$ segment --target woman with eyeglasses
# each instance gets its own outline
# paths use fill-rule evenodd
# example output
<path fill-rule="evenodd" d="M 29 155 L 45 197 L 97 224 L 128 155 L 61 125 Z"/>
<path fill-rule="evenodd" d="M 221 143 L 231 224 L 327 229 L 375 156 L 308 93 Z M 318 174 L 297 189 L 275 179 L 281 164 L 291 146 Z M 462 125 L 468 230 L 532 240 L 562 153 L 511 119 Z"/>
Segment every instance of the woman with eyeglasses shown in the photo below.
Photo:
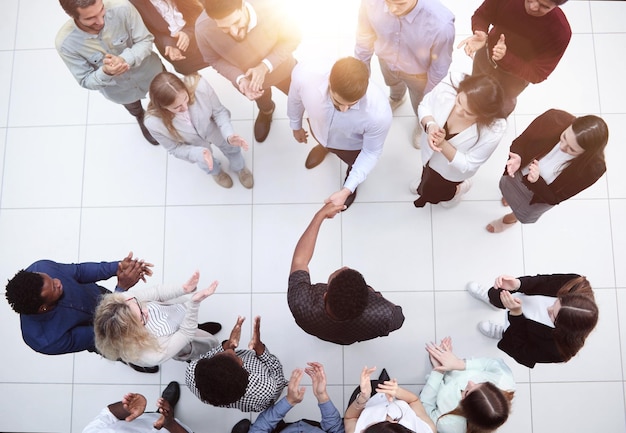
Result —
<path fill-rule="evenodd" d="M 586 277 L 575 274 L 550 274 L 546 275 L 524 276 L 517 278 L 507 275 L 498 275 L 492 289 L 471 281 L 466 287 L 472 296 L 495 308 L 507 310 L 506 323 L 501 322 L 483 321 L 479 322 L 478 329 L 485 336 L 499 340 L 498 347 L 521 364 L 531 368 L 537 363 L 557 363 L 569 361 L 583 346 L 587 337 L 597 324 L 599 313 L 592 288 Z"/>
<path fill-rule="evenodd" d="M 416 207 L 424 207 L 426 203 L 440 204 L 444 207 L 456 206 L 471 186 L 471 178 L 493 153 L 505 132 L 507 123 L 502 117 L 503 97 L 501 87 L 495 79 L 484 75 L 463 77 L 458 83 L 451 83 L 449 79 L 442 81 L 425 96 L 418 108 L 419 121 L 425 133 L 421 138 L 421 152 L 423 168 L 421 177 L 411 182 L 409 188 L 412 193 L 421 196 L 413 202 Z"/>
<path fill-rule="evenodd" d="M 395 379 L 387 380 L 371 381 L 371 375 L 377 367 L 370 368 L 364 367 L 361 373 L 359 392 L 349 405 L 344 416 L 345 433 L 401 433 L 405 432 L 426 433 L 436 433 L 435 425 L 429 417 L 417 395 L 399 386 Z M 383 369 L 382 379 L 386 374 Z M 372 384 L 376 385 L 374 390 Z"/>
<path fill-rule="evenodd" d="M 429 416 L 435 424 L 438 433 L 482 433 L 494 431 L 502 425 L 508 418 L 514 393 L 515 384 L 511 370 L 501 359 L 481 358 L 459 359 L 452 351 L 451 337 L 445 337 L 439 345 L 430 342 L 426 347 L 433 368 L 421 393 L 420 397 Z"/>
<path fill-rule="evenodd" d="M 198 310 L 201 302 L 215 292 L 218 282 L 214 281 L 207 289 L 196 291 L 200 273 L 196 271 L 186 284 L 179 286 L 160 286 L 130 290 L 126 292 L 108 294 L 104 296 L 96 309 L 94 320 L 95 342 L 97 350 L 106 358 L 112 360 L 121 360 L 141 366 L 152 366 L 159 365 L 172 358 L 184 361 L 191 360 L 208 351 L 220 343 L 213 335 L 222 328 L 219 324 L 209 322 L 198 326 Z"/>

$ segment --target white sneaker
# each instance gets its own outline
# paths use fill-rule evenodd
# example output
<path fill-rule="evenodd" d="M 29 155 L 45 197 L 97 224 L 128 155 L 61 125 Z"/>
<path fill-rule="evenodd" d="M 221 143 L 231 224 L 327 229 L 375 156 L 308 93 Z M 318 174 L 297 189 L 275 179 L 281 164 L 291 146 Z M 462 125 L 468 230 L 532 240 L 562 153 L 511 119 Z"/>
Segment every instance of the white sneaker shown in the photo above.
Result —
<path fill-rule="evenodd" d="M 504 327 L 495 323 L 491 321 L 480 321 L 477 326 L 479 331 L 484 335 L 490 338 L 501 340 L 504 331 Z"/>
<path fill-rule="evenodd" d="M 481 285 L 478 283 L 473 281 L 466 284 L 466 289 L 470 294 L 473 297 L 487 304 L 493 308 L 499 310 L 501 310 L 497 307 L 490 303 L 488 295 L 489 288 Z"/>
<path fill-rule="evenodd" d="M 415 127 L 413 131 L 412 138 L 412 143 L 414 148 L 416 149 L 420 149 L 420 143 L 421 135 L 423 132 L 421 125 L 418 123 Z"/>
<path fill-rule="evenodd" d="M 451 200 L 438 203 L 443 207 L 446 208 L 451 208 L 457 206 L 460 202 L 463 196 L 470 190 L 472 186 L 472 182 L 471 178 L 465 180 L 460 184 L 458 185 L 458 189 L 456 194 Z"/>
<path fill-rule="evenodd" d="M 419 195 L 418 194 L 417 190 L 421 182 L 421 177 L 419 178 L 417 178 L 411 181 L 409 185 L 409 190 L 412 194 L 417 195 Z"/>
<path fill-rule="evenodd" d="M 402 97 L 401 99 L 397 100 L 390 97 L 389 98 L 389 103 L 393 113 L 393 111 L 394 111 L 402 105 L 406 99 L 406 92 Z"/>

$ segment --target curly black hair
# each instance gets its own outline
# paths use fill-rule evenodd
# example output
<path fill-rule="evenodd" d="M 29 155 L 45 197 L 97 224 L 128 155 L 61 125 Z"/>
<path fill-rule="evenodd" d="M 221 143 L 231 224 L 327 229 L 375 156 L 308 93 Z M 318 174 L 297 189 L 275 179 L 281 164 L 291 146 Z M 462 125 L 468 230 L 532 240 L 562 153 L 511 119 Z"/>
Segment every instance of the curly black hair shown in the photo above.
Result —
<path fill-rule="evenodd" d="M 333 316 L 339 320 L 349 320 L 358 317 L 366 308 L 368 301 L 368 295 L 369 289 L 361 273 L 353 269 L 348 268 L 343 270 L 333 277 L 328 285 L 326 299 L 327 304 Z"/>
<path fill-rule="evenodd" d="M 227 405 L 235 402 L 244 396 L 249 382 L 249 373 L 231 357 L 224 354 L 218 354 L 211 358 L 206 359 L 201 359 L 197 362 L 194 374 L 195 376 L 195 384 L 202 400 L 212 405 L 219 406 Z"/>
<path fill-rule="evenodd" d="M 43 287 L 44 280 L 41 274 L 27 271 L 22 269 L 7 283 L 5 296 L 12 309 L 19 314 L 36 314 L 43 303 L 41 296 L 41 291 Z"/>

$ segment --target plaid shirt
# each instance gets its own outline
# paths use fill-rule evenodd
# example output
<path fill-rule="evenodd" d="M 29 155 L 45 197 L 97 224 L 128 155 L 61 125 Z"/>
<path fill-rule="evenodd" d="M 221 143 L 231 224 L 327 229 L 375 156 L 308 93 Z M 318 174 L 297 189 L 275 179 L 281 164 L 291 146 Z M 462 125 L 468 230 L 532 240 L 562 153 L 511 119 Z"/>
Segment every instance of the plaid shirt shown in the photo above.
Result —
<path fill-rule="evenodd" d="M 297 324 L 306 332 L 323 340 L 344 345 L 348 345 L 358 341 L 363 341 L 387 335 L 391 332 L 400 328 L 404 321 L 401 307 L 395 305 L 388 301 L 378 292 L 370 290 L 367 307 L 359 317 L 348 321 L 338 321 L 330 318 L 326 312 L 323 296 L 327 289 L 327 284 L 320 283 L 311 285 L 309 272 L 299 270 L 292 273 L 289 278 L 288 297 L 288 304 Z"/>
<path fill-rule="evenodd" d="M 253 350 L 236 350 L 235 352 L 243 361 L 243 368 L 249 372 L 249 382 L 244 395 L 236 402 L 220 407 L 237 408 L 244 412 L 260 412 L 273 405 L 288 382 L 285 378 L 280 361 L 265 348 L 264 353 L 258 357 Z M 209 404 L 201 398 L 200 393 L 195 384 L 195 370 L 199 359 L 210 358 L 225 351 L 221 344 L 196 360 L 191 361 L 186 371 L 186 383 L 190 390 L 203 402 Z"/>

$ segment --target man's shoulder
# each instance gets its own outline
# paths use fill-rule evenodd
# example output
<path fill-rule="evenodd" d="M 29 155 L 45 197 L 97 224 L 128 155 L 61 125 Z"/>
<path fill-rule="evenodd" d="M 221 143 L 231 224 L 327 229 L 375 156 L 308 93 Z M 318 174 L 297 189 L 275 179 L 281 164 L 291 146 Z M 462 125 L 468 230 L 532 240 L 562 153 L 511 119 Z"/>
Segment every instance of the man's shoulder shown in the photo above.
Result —
<path fill-rule="evenodd" d="M 57 33 L 55 40 L 55 46 L 58 51 L 63 48 L 67 40 L 73 35 L 77 28 L 73 20 L 70 19 L 64 23 L 61 27 Z"/>
<path fill-rule="evenodd" d="M 51 260 L 46 259 L 42 259 L 35 262 L 30 265 L 26 268 L 26 271 L 33 272 L 42 272 L 49 273 L 48 271 L 51 269 L 58 269 L 60 264 Z"/>
<path fill-rule="evenodd" d="M 123 13 L 127 10 L 134 8 L 128 0 L 103 0 L 104 7 L 107 13 L 112 12 L 119 13 Z"/>
<path fill-rule="evenodd" d="M 440 0 L 420 0 L 422 11 L 425 12 L 426 16 L 434 20 L 433 22 L 438 24 L 443 27 L 454 21 L 455 17 L 452 11 L 445 6 Z"/>

